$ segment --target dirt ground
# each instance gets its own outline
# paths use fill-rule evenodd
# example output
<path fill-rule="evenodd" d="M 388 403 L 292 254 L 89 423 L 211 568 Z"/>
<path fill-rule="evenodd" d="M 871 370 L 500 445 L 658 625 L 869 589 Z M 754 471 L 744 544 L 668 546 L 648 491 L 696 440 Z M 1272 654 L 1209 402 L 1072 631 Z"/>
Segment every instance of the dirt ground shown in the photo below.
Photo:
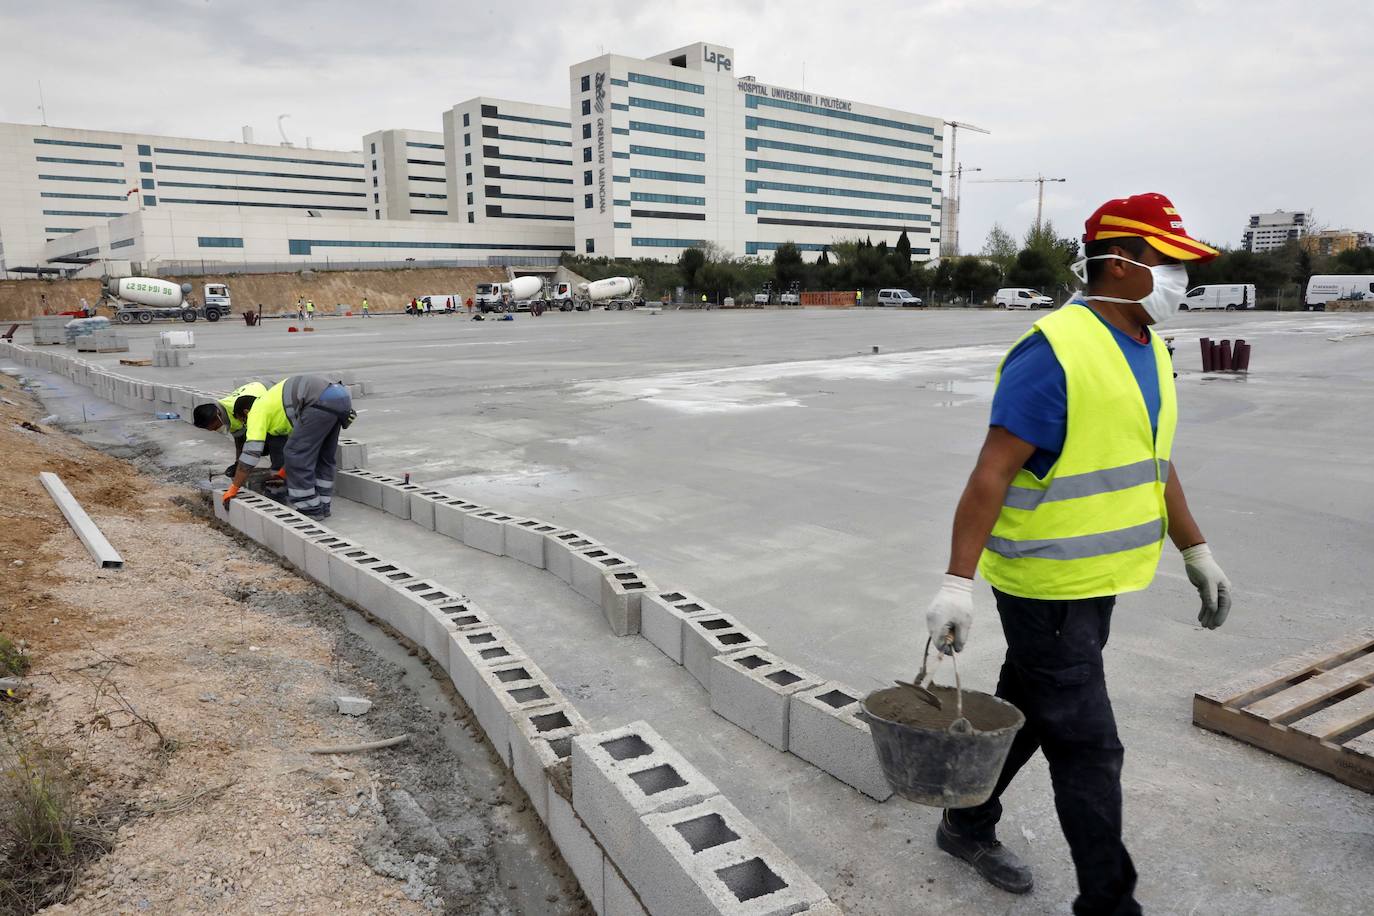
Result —
<path fill-rule="evenodd" d="M 54 429 L 36 426 L 39 411 L 13 378 L 0 375 L 0 574 L 0 634 L 25 645 L 32 661 L 23 700 L 0 705 L 0 718 L 10 739 L 57 746 L 81 786 L 80 803 L 113 831 L 114 848 L 79 874 L 53 913 L 193 912 L 586 913 L 586 904 L 545 837 L 519 786 L 501 770 L 457 696 L 428 677 L 421 661 L 373 632 L 370 645 L 361 618 L 267 553 L 210 522 L 197 492 L 142 476 L 133 466 Z M 57 472 L 126 561 L 124 570 L 98 570 L 36 478 L 43 470 Z M 404 733 L 412 738 L 395 749 L 337 756 L 310 755 L 305 749 L 374 740 Z M 376 705 L 364 718 L 340 716 L 333 696 L 366 696 Z"/>

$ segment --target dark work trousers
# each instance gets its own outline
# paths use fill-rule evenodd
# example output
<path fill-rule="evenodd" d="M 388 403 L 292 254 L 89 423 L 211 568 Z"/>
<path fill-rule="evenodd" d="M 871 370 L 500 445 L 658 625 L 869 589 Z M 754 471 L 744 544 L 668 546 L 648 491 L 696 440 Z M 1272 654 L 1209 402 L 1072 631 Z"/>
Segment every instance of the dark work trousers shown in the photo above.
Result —
<path fill-rule="evenodd" d="M 270 466 L 273 472 L 283 467 L 285 459 L 285 447 L 287 440 L 287 436 L 275 436 L 269 435 L 266 440 L 266 450 L 270 460 Z M 240 457 L 244 442 L 244 438 L 236 438 L 235 442 L 236 448 L 236 464 Z"/>
<path fill-rule="evenodd" d="M 1080 890 L 1073 913 L 1124 916 L 1142 913 L 1133 896 L 1137 875 L 1122 839 L 1121 770 L 1124 756 L 1105 683 L 1102 650 L 1107 642 L 1115 597 L 1065 601 L 1032 600 L 993 591 L 1008 647 L 995 694 L 1019 707 L 1027 721 L 1016 737 L 992 797 L 977 808 L 948 810 L 949 823 L 957 833 L 980 839 L 992 839 L 1002 812 L 1001 795 L 1025 763 L 1040 749 L 1048 762 L 1058 816 L 1075 865 Z"/>
<path fill-rule="evenodd" d="M 343 422 L 351 409 L 351 398 L 346 388 L 336 383 L 326 388 L 317 402 L 304 408 L 297 417 L 285 448 L 285 465 L 287 472 L 287 491 L 293 508 L 302 511 L 330 511 L 336 475 L 336 453 Z"/>

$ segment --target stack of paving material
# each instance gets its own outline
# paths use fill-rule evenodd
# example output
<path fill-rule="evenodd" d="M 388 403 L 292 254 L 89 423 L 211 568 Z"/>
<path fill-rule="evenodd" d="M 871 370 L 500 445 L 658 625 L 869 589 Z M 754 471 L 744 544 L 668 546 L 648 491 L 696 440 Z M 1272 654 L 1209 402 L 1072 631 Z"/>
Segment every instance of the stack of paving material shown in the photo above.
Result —
<path fill-rule="evenodd" d="M 45 315 L 32 318 L 32 330 L 34 343 L 40 345 L 61 345 L 67 343 L 65 332 L 66 324 L 72 320 L 70 316 L 62 315 Z"/>
<path fill-rule="evenodd" d="M 110 327 L 94 329 L 90 333 L 75 337 L 76 349 L 81 352 L 95 352 L 99 353 L 116 352 L 127 352 L 131 349 L 124 334 Z"/>
<path fill-rule="evenodd" d="M 70 345 L 76 343 L 78 338 L 111 327 L 109 319 L 102 317 L 75 318 L 67 322 L 64 329 L 65 342 Z"/>
<path fill-rule="evenodd" d="M 195 347 L 193 332 L 185 331 L 176 331 L 172 332 L 162 332 L 155 343 L 154 354 L 154 367 L 186 367 L 194 365 L 191 350 Z"/>

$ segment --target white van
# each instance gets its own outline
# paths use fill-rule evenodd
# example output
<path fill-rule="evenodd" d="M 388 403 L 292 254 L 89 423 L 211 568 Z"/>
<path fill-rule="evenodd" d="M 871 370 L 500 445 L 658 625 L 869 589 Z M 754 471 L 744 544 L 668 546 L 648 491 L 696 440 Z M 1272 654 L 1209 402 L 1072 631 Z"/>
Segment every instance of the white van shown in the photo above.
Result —
<path fill-rule="evenodd" d="M 1033 289 L 1025 288 L 1004 288 L 998 290 L 994 298 L 994 305 L 1010 309 L 1022 309 L 1049 308 L 1053 306 L 1053 299 Z"/>
<path fill-rule="evenodd" d="M 1327 302 L 1343 299 L 1374 299 L 1374 275 L 1314 275 L 1308 281 L 1304 301 L 1304 310 L 1324 310 Z"/>
<path fill-rule="evenodd" d="M 911 294 L 908 290 L 895 288 L 880 289 L 878 296 L 878 306 L 915 307 L 923 306 L 923 301 Z"/>
<path fill-rule="evenodd" d="M 1255 309 L 1256 289 L 1253 284 L 1200 285 L 1188 291 L 1180 306 L 1181 311 L 1219 309 L 1226 310 Z"/>

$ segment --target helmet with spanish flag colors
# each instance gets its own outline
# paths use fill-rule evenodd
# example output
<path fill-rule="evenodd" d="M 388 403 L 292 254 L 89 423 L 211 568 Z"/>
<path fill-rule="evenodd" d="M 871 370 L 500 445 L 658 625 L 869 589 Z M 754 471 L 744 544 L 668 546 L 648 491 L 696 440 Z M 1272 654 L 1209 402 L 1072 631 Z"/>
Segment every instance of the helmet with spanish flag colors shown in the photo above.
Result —
<path fill-rule="evenodd" d="M 1217 250 L 1192 238 L 1186 231 L 1177 210 L 1166 196 L 1155 193 L 1147 193 L 1107 201 L 1086 220 L 1083 241 L 1087 243 L 1123 237 L 1140 237 L 1163 255 L 1179 261 L 1205 262 L 1219 256 Z"/>

